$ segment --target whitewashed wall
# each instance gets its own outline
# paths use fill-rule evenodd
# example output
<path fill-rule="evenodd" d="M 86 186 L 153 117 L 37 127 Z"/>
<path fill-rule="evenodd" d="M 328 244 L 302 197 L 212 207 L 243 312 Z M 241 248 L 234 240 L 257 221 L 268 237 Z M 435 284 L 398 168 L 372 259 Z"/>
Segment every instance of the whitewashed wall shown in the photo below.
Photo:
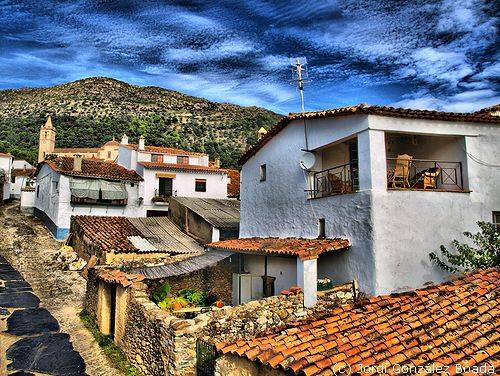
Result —
<path fill-rule="evenodd" d="M 295 121 L 283 130 L 244 165 L 242 171 L 240 237 L 291 236 L 313 238 L 317 236 L 317 218 L 326 218 L 326 237 L 346 237 L 353 244 L 350 250 L 320 257 L 318 264 L 318 277 L 331 277 L 335 282 L 345 282 L 358 278 L 362 291 L 373 294 L 385 293 L 420 286 L 428 281 L 440 282 L 445 276 L 427 257 L 430 252 L 460 236 L 463 231 L 475 231 L 474 222 L 478 220 L 491 220 L 491 211 L 500 209 L 500 169 L 476 165 L 468 158 L 464 164 L 464 172 L 468 171 L 471 193 L 425 192 L 387 192 L 384 131 L 464 136 L 467 151 L 485 161 L 498 164 L 500 157 L 500 126 L 494 125 L 401 119 L 358 115 L 308 121 L 309 149 L 322 147 L 356 134 L 358 138 L 360 181 L 360 192 L 308 201 L 304 192 L 306 184 L 303 172 L 298 165 L 305 146 L 302 122 Z M 259 168 L 262 163 L 267 165 L 267 181 L 259 182 Z M 319 160 L 314 169 L 319 170 L 323 167 Z"/>
<path fill-rule="evenodd" d="M 292 257 L 288 257 L 268 256 L 267 274 L 270 276 L 276 277 L 275 284 L 275 293 L 278 295 L 281 291 L 286 290 L 293 286 L 297 286 L 297 274 L 296 269 L 297 265 L 296 258 Z M 265 256 L 245 254 L 244 256 L 244 270 L 254 275 L 263 276 L 265 272 Z"/>
<path fill-rule="evenodd" d="M 42 212 L 57 226 L 58 221 L 59 203 L 59 194 L 56 192 L 52 192 L 51 186 L 53 181 L 59 181 L 60 177 L 59 173 L 55 172 L 45 163 L 38 172 L 37 177 L 35 191 L 35 208 Z"/>
<path fill-rule="evenodd" d="M 12 157 L 8 156 L 0 156 L 0 169 L 4 170 L 6 175 L 5 177 L 6 179 L 3 186 L 3 200 L 8 200 L 10 197 L 11 187 L 10 176 L 11 178 L 12 161 Z"/>
<path fill-rule="evenodd" d="M 10 193 L 12 197 L 19 199 L 21 195 L 21 188 L 25 187 L 27 182 L 28 178 L 27 176 L 16 176 L 15 178 L 15 182 L 11 184 L 11 189 Z"/>
<path fill-rule="evenodd" d="M 159 180 L 156 176 L 156 173 L 168 173 L 175 174 L 175 178 L 173 181 L 173 191 L 176 192 L 177 196 L 186 197 L 215 198 L 223 199 L 227 197 L 227 174 L 215 174 L 203 172 L 169 170 L 156 170 L 143 168 L 139 168 L 138 172 L 144 179 L 143 185 L 144 189 L 142 192 L 144 199 L 144 204 L 145 210 L 157 210 L 160 208 L 154 205 L 151 201 L 155 194 L 155 190 L 159 188 Z M 195 192 L 195 179 L 206 179 L 206 192 Z"/>

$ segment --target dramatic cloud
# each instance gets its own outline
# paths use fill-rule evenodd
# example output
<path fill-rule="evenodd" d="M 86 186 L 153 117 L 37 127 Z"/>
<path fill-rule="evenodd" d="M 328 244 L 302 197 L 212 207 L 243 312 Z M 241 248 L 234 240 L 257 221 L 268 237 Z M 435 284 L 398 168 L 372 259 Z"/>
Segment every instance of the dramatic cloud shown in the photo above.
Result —
<path fill-rule="evenodd" d="M 143 0 L 100 1 L 80 0 L 69 2 L 26 0 L 22 2 L 0 0 L 0 88 L 53 85 L 89 76 L 109 76 L 136 84 L 161 86 L 219 101 L 264 106 L 282 113 L 297 111 L 300 107 L 290 70 L 290 57 L 307 56 L 309 77 L 306 87 L 306 108 L 311 110 L 358 103 L 387 104 L 455 111 L 470 111 L 500 102 L 498 83 L 500 72 L 495 4 L 492 0 L 401 0 L 363 0 L 273 1 L 251 0 L 238 2 L 226 0 L 159 1 Z"/>

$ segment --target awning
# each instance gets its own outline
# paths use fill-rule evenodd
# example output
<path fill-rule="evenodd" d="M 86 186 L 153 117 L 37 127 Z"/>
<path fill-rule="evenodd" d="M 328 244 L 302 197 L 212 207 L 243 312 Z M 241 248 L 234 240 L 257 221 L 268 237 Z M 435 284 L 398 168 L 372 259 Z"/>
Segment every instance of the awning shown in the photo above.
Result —
<path fill-rule="evenodd" d="M 71 178 L 70 183 L 70 189 L 72 196 L 80 198 L 87 198 L 96 200 L 100 198 L 100 191 L 101 193 L 101 198 L 107 200 L 120 200 L 127 199 L 128 195 L 125 184 L 121 182 L 114 182 L 98 179 L 85 179 Z"/>

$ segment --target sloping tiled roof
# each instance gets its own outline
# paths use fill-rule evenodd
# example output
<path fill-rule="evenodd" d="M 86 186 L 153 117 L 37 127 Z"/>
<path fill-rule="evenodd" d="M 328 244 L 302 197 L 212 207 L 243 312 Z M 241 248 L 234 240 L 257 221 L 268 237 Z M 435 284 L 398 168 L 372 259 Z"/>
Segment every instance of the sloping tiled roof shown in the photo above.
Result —
<path fill-rule="evenodd" d="M 230 181 L 227 188 L 227 193 L 228 197 L 233 198 L 239 198 L 240 194 L 240 172 L 237 170 L 232 169 L 228 169 L 227 171 Z"/>
<path fill-rule="evenodd" d="M 215 227 L 221 229 L 238 229 L 240 220 L 240 203 L 238 200 L 230 199 L 195 198 L 195 197 L 172 197 L 170 201 L 175 201 L 188 208 L 201 217 L 210 224 Z"/>
<path fill-rule="evenodd" d="M 13 156 L 9 153 L 4 153 L 0 152 L 0 157 L 11 157 Z"/>
<path fill-rule="evenodd" d="M 98 148 L 55 148 L 53 152 L 54 154 L 61 153 L 75 153 L 73 154 L 82 153 L 97 153 L 102 149 Z"/>
<path fill-rule="evenodd" d="M 143 275 L 126 273 L 119 270 L 114 269 L 112 270 L 103 270 L 98 273 L 98 278 L 106 282 L 111 283 L 117 283 L 123 286 L 123 287 L 127 287 L 135 283 L 143 281 L 145 278 Z"/>
<path fill-rule="evenodd" d="M 72 224 L 71 228 L 84 234 L 91 242 L 99 247 L 103 252 L 126 253 L 170 253 L 175 254 L 186 253 L 196 253 L 203 252 L 203 248 L 193 239 L 180 231 L 167 217 L 145 218 L 136 218 L 101 216 L 73 216 L 71 220 Z M 143 249 L 139 249 L 132 242 L 138 238 L 142 238 L 153 248 Z"/>
<path fill-rule="evenodd" d="M 408 109 L 383 106 L 375 106 L 364 104 L 354 106 L 342 107 L 334 109 L 321 111 L 301 113 L 291 113 L 287 116 L 281 119 L 252 147 L 247 150 L 240 158 L 240 163 L 243 164 L 254 155 L 268 142 L 291 122 L 294 120 L 305 119 L 313 119 L 352 115 L 375 115 L 402 118 L 451 121 L 458 122 L 500 123 L 499 117 L 492 116 L 488 113 L 459 113 Z"/>
<path fill-rule="evenodd" d="M 206 156 L 207 154 L 195 152 L 188 151 L 176 148 L 156 146 L 145 145 L 145 151 L 155 153 L 161 153 L 173 155 L 190 156 Z M 138 144 L 123 144 L 121 145 L 134 150 L 139 150 Z"/>
<path fill-rule="evenodd" d="M 213 173 L 227 173 L 227 170 L 219 168 L 209 166 L 205 166 L 184 164 L 158 163 L 160 162 L 148 162 L 142 161 L 137 163 L 147 168 L 153 169 L 168 170 L 189 171 L 193 171 Z"/>
<path fill-rule="evenodd" d="M 127 236 L 140 236 L 141 234 L 130 222 L 126 217 L 96 216 L 85 216 L 73 216 L 71 220 L 84 234 L 92 243 L 99 247 L 104 251 L 112 251 L 119 253 L 133 252 L 137 250 L 128 239 Z"/>
<path fill-rule="evenodd" d="M 339 238 L 331 239 L 315 239 L 293 238 L 257 238 L 246 238 L 226 240 L 208 244 L 207 247 L 215 249 L 221 249 L 228 250 L 239 253 L 251 253 L 264 254 L 287 255 L 296 256 L 302 259 L 316 258 L 321 254 L 327 252 L 335 251 L 348 248 L 350 244 L 348 240 Z"/>
<path fill-rule="evenodd" d="M 488 364 L 500 368 L 500 269 L 496 268 L 473 273 L 455 281 L 406 293 L 374 297 L 368 300 L 333 309 L 329 317 L 300 324 L 270 335 L 248 340 L 241 340 L 231 344 L 217 344 L 219 352 L 234 354 L 276 368 L 288 371 L 292 374 L 315 375 L 334 375 L 333 371 L 347 365 L 351 366 L 351 374 L 363 373 L 360 365 L 384 367 L 391 372 L 393 366 L 452 366 L 447 374 L 455 374 L 454 365 L 470 366 Z"/>
<path fill-rule="evenodd" d="M 126 168 L 117 164 L 93 159 L 82 159 L 82 167 L 80 172 L 73 171 L 74 157 L 59 157 L 53 160 L 46 160 L 40 163 L 37 167 L 37 173 L 43 164 L 49 165 L 53 170 L 65 175 L 80 177 L 99 178 L 114 180 L 139 181 L 144 180 L 135 171 L 126 169 Z"/>
<path fill-rule="evenodd" d="M 28 169 L 12 169 L 12 176 L 16 177 L 17 176 L 30 176 L 34 173 L 36 169 L 32 168 Z"/>

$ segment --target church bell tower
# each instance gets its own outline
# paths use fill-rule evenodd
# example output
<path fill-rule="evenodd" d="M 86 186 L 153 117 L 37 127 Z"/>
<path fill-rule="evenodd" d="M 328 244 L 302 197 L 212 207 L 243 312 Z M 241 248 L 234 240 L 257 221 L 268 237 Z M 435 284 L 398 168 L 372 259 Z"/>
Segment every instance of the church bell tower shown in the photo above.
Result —
<path fill-rule="evenodd" d="M 53 153 L 55 146 L 55 140 L 56 132 L 54 127 L 52 123 L 51 116 L 49 115 L 46 121 L 45 125 L 42 126 L 40 130 L 39 145 L 38 162 L 42 162 L 45 158 L 46 155 Z"/>

